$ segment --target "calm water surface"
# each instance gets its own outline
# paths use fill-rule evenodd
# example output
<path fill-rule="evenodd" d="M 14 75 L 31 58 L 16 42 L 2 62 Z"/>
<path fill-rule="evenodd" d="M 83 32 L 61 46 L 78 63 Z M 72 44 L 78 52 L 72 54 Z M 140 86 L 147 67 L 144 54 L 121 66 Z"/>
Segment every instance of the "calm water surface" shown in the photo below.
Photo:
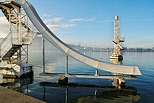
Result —
<path fill-rule="evenodd" d="M 74 83 L 69 87 L 61 87 L 56 84 L 59 77 L 39 76 L 39 74 L 43 71 L 42 68 L 42 47 L 41 38 L 36 38 L 31 46 L 29 46 L 29 63 L 33 65 L 34 67 L 34 77 L 32 78 L 18 79 L 4 79 L 3 80 L 2 75 L 0 75 L 0 80 L 3 86 L 23 93 L 38 99 L 43 100 L 49 103 L 66 103 L 64 102 L 73 103 L 126 103 L 124 102 L 130 103 L 134 102 L 143 103 L 154 103 L 154 79 L 153 81 L 154 75 L 154 53 L 152 52 L 141 53 L 131 52 L 130 53 L 126 52 L 124 55 L 124 59 L 121 63 L 121 65 L 133 65 L 138 66 L 142 74 L 142 76 L 137 76 L 137 80 L 125 80 L 126 82 L 126 86 L 124 89 L 120 89 L 115 87 L 113 87 L 112 82 L 113 84 L 114 80 L 104 79 L 97 79 L 69 78 L 68 83 Z M 53 73 L 64 73 L 65 71 L 65 54 L 58 50 L 47 42 L 46 43 L 46 54 L 45 58 L 46 62 L 46 72 Z M 87 74 L 94 74 L 95 72 L 95 68 L 89 66 L 79 62 L 69 57 L 69 73 L 73 73 L 80 74 L 78 73 Z M 91 57 L 107 62 L 111 62 L 109 58 L 109 57 L 111 53 L 107 52 L 82 52 L 85 54 Z M 102 89 L 94 88 L 88 88 L 87 84 L 88 85 L 102 86 Z M 99 70 L 99 74 L 111 74 L 111 73 Z M 79 88 L 78 86 L 73 84 L 83 84 L 80 86 Z M 5 63 L 1 63 L 1 65 L 6 65 Z M 51 83 L 56 83 L 54 84 Z M 1 70 L 0 73 L 1 74 Z"/>

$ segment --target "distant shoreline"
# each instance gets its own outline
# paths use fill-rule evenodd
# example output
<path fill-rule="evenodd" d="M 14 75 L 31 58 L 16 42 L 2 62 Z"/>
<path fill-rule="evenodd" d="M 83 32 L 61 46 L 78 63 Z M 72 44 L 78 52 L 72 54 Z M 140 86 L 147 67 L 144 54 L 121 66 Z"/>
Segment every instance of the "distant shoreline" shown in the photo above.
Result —
<path fill-rule="evenodd" d="M 112 52 L 113 48 L 108 48 L 94 47 L 87 47 L 79 45 L 71 44 L 66 44 L 68 45 L 74 49 L 78 51 L 82 51 L 80 52 L 84 51 L 95 52 Z M 154 52 L 154 47 L 152 48 L 130 48 L 124 47 L 124 52 Z M 5 38 L 0 38 L 0 42 L 3 41 L 1 40 Z"/>

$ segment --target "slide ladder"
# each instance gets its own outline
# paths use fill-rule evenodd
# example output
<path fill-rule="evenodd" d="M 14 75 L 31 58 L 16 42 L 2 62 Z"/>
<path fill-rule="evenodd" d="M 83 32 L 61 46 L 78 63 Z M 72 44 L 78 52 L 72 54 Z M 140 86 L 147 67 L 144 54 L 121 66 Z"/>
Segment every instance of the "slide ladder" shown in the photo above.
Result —
<path fill-rule="evenodd" d="M 27 15 L 22 16 L 21 10 L 21 6 L 17 3 L 13 2 L 8 2 L 8 1 L 6 2 L 0 2 L 0 8 L 6 18 L 10 24 L 10 33 L 4 38 L 0 44 L 0 61 L 7 61 L 9 63 L 11 61 L 12 61 L 11 57 L 12 57 L 16 54 L 17 56 L 17 53 L 22 46 L 25 45 L 29 45 L 31 44 L 33 39 L 35 38 L 36 32 L 33 32 L 31 25 L 26 22 L 25 17 Z M 17 59 L 13 60 L 13 62 L 14 61 Z"/>

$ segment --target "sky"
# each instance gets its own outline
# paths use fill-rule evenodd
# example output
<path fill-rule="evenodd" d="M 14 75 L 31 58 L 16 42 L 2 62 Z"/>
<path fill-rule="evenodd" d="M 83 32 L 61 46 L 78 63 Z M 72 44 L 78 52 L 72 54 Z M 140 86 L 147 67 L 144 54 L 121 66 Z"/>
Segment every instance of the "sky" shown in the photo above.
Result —
<path fill-rule="evenodd" d="M 153 48 L 154 46 L 154 0 L 28 0 L 35 8 L 40 17 L 55 35 L 65 42 L 71 44 L 94 47 L 109 48 L 113 48 L 113 43 L 110 42 L 114 36 L 114 20 L 116 13 L 116 3 L 117 5 L 117 14 L 119 18 L 120 32 L 125 37 L 125 41 L 122 45 L 128 48 L 135 48 L 139 47 L 146 48 Z M 0 10 L 0 37 L 5 37 L 9 32 L 8 23 L 2 12 Z"/>

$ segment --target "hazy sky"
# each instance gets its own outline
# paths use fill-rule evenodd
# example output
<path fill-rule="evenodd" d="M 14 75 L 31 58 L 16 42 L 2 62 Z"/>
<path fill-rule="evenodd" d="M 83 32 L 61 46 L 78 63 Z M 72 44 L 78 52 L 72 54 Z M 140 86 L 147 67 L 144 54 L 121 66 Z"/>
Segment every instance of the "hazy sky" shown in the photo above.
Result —
<path fill-rule="evenodd" d="M 113 47 L 113 45 L 110 41 L 114 34 L 114 18 L 116 14 L 116 2 L 117 4 L 117 13 L 119 17 L 120 27 L 120 33 L 122 33 L 125 38 L 125 43 L 124 41 L 123 45 L 129 48 L 130 47 L 139 47 L 150 48 L 154 47 L 154 0 L 28 0 L 35 8 L 38 13 L 42 19 L 50 29 L 52 31 L 61 39 L 67 43 L 78 44 L 85 45 L 83 46 L 100 47 Z M 0 13 L 0 37 L 3 37 L 8 34 L 8 25 L 7 21 L 3 15 L 1 11 Z"/>

